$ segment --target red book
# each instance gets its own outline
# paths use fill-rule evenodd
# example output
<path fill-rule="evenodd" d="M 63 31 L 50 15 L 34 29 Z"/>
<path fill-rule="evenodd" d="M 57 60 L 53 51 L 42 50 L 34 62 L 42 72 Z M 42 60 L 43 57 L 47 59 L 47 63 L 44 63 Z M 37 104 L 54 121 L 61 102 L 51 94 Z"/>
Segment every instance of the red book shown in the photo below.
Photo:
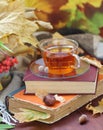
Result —
<path fill-rule="evenodd" d="M 38 91 L 43 91 L 48 93 L 52 93 L 69 94 L 94 94 L 96 91 L 96 87 L 98 76 L 98 68 L 97 68 L 94 66 L 90 65 L 89 69 L 83 74 L 79 75 L 75 77 L 67 78 L 64 79 L 64 78 L 59 79 L 45 78 L 38 76 L 33 73 L 32 73 L 30 69 L 27 70 L 24 76 L 24 80 L 26 87 L 25 93 L 30 93 L 28 94 L 32 93 L 32 94 L 37 92 Z"/>

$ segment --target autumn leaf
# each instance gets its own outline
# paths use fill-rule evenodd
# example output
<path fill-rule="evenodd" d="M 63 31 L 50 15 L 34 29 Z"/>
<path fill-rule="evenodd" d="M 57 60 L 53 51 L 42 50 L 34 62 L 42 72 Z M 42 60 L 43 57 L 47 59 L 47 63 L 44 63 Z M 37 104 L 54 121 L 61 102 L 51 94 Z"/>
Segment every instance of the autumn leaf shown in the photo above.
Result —
<path fill-rule="evenodd" d="M 0 20 L 2 15 L 2 17 L 4 17 L 11 13 L 12 12 L 16 12 L 14 13 L 19 12 L 24 12 L 25 7 L 24 4 L 24 0 L 20 1 L 22 0 L 0 0 Z"/>
<path fill-rule="evenodd" d="M 84 0 L 85 2 L 86 4 L 86 2 L 90 4 L 95 7 L 100 7 L 102 3 L 102 0 L 94 0 L 96 1 L 92 0 Z"/>
<path fill-rule="evenodd" d="M 97 12 L 96 12 L 90 20 L 95 24 L 98 28 L 103 27 L 103 21 L 102 23 L 103 17 L 103 13 Z"/>
<path fill-rule="evenodd" d="M 93 106 L 90 104 L 89 103 L 86 107 L 86 109 L 93 112 L 93 115 L 98 114 L 102 114 L 103 112 L 103 99 L 100 100 L 102 101 L 99 101 L 97 106 Z"/>
<path fill-rule="evenodd" d="M 70 28 L 76 28 L 86 31 L 84 32 L 88 32 L 96 34 L 100 34 L 100 28 L 103 27 L 102 23 L 102 9 L 103 3 L 102 5 L 102 0 L 68 0 L 61 0 L 57 1 L 53 0 L 49 1 L 45 0 L 39 1 L 41 0 L 33 0 L 35 1 L 29 0 L 25 0 L 25 5 L 30 8 L 34 8 L 38 9 L 36 11 L 37 16 L 42 20 L 51 22 L 55 30 L 66 26 Z M 93 17 L 88 17 L 86 13 L 88 12 L 85 10 L 91 10 L 91 12 L 88 11 L 89 14 L 92 14 Z M 97 12 L 98 10 L 98 14 L 94 14 Z M 77 12 L 79 12 L 80 10 L 81 14 Z M 100 20 L 95 20 L 95 19 L 99 19 Z M 83 17 L 79 16 L 82 15 Z M 101 14 L 99 12 L 100 10 Z M 102 26 L 100 26 L 101 24 Z M 99 24 L 100 22 L 100 25 Z"/>
<path fill-rule="evenodd" d="M 30 52 L 31 54 L 33 51 L 33 48 L 32 50 L 29 46 L 28 49 L 27 49 L 24 44 L 26 43 L 30 43 L 34 48 L 38 43 L 37 38 L 33 36 L 33 33 L 39 29 L 41 25 L 44 28 L 52 29 L 52 25 L 48 22 L 44 22 L 39 20 L 40 19 L 32 20 L 32 21 L 25 17 L 26 12 L 26 8 L 24 2 L 24 0 L 1 0 L 0 3 L 0 40 L 1 42 L 6 44 L 8 47 L 9 48 L 14 51 L 16 49 L 20 46 L 22 47 L 22 50 L 18 52 L 16 50 L 16 54 L 21 54 Z M 23 49 L 24 47 L 24 51 Z M 35 49 L 34 50 L 35 51 Z"/>
<path fill-rule="evenodd" d="M 16 113 L 14 113 L 14 117 L 21 123 L 26 122 L 28 122 L 41 119 L 48 119 L 50 116 L 50 114 L 44 112 L 40 112 L 35 110 L 26 109 L 22 108 L 20 108 L 20 112 Z"/>
<path fill-rule="evenodd" d="M 60 9 L 62 5 L 66 4 L 67 0 L 61 0 L 57 1 L 53 0 L 49 1 L 45 0 L 40 1 L 42 0 L 33 0 L 35 1 L 31 0 L 25 0 L 25 4 L 27 8 L 34 8 L 37 10 L 35 11 L 39 19 L 41 20 L 50 22 L 53 26 L 53 27 L 57 29 L 62 27 L 66 25 L 68 14 L 67 16 L 68 12 L 64 11 L 62 11 Z"/>
<path fill-rule="evenodd" d="M 18 35 L 21 43 L 27 42 L 29 43 L 33 43 L 34 39 L 33 41 L 33 38 L 31 38 L 31 33 L 32 35 L 34 31 L 35 32 L 39 27 L 34 23 L 36 22 L 32 22 L 26 19 L 25 20 L 25 16 L 24 18 L 23 15 L 19 13 L 18 14 L 12 13 L 7 17 L 4 17 L 6 18 L 0 20 L 0 38 L 1 38 L 6 35 L 13 34 L 14 34 Z"/>
<path fill-rule="evenodd" d="M 51 13 L 53 11 L 52 6 L 49 1 L 45 0 L 40 1 L 42 0 L 25 0 L 25 6 L 28 8 L 35 8 L 39 10 L 43 10 L 48 13 Z"/>
<path fill-rule="evenodd" d="M 85 5 L 83 5 L 87 3 L 95 7 L 100 7 L 100 6 L 102 2 L 102 0 L 94 0 L 96 1 L 92 0 L 68 0 L 67 4 L 66 4 L 60 8 L 63 10 L 75 10 L 76 9 L 78 5 L 82 7 L 86 6 Z"/>
<path fill-rule="evenodd" d="M 60 1 L 50 0 L 51 1 L 47 0 L 41 0 L 43 1 L 39 0 L 25 0 L 25 3 L 26 7 L 33 8 L 35 8 L 48 14 L 50 14 L 54 12 L 58 12 L 58 11 L 62 5 L 66 4 L 67 2 L 67 0 L 58 0 Z"/>
<path fill-rule="evenodd" d="M 37 43 L 34 41 L 36 41 L 34 37 L 33 38 L 32 33 L 36 31 L 39 27 L 35 22 L 30 21 L 24 17 L 25 8 L 24 5 L 23 1 L 18 0 L 10 1 L 5 0 L 1 0 L 0 3 L 0 9 L 1 7 L 0 14 L 0 41 L 1 41 L 6 44 L 8 44 L 8 46 L 12 49 L 16 48 L 20 44 L 22 44 L 23 47 L 25 42 L 31 43 L 34 46 L 36 46 Z"/>
<path fill-rule="evenodd" d="M 0 13 L 1 13 L 2 19 L 0 19 L 0 38 L 4 35 L 12 34 L 16 34 L 21 37 L 20 38 L 20 39 L 25 36 L 25 40 L 21 41 L 24 42 L 28 39 L 29 43 L 32 43 L 33 41 L 34 40 L 30 38 L 31 34 L 34 34 L 32 33 L 39 29 L 38 23 L 39 24 L 44 27 L 50 29 L 53 27 L 50 25 L 51 24 L 46 22 L 40 23 L 42 22 L 38 20 L 34 21 L 31 21 L 25 18 L 25 7 L 23 3 L 23 1 L 19 0 L 15 0 L 11 2 L 7 2 L 7 6 L 6 4 L 3 5 L 5 5 L 3 9 Z M 0 6 L 1 7 L 2 7 L 2 3 Z M 6 0 L 4 0 L 5 3 Z"/>
<path fill-rule="evenodd" d="M 94 13 L 93 17 L 88 18 L 85 13 L 85 9 L 87 8 L 86 4 L 87 4 L 92 8 L 100 8 L 102 3 L 102 0 L 96 0 L 95 2 L 92 0 L 69 0 L 65 5 L 61 6 L 60 10 L 65 10 L 69 12 L 69 14 L 67 24 L 68 27 L 78 28 L 87 32 L 89 32 L 93 33 L 98 34 L 100 33 L 99 26 L 102 25 L 102 18 L 101 14 L 103 13 L 100 14 L 99 12 L 97 13 L 94 12 Z M 99 21 L 98 22 L 98 23 L 95 22 Z M 92 12 L 93 14 L 93 11 Z M 99 20 L 96 20 L 97 19 Z"/>

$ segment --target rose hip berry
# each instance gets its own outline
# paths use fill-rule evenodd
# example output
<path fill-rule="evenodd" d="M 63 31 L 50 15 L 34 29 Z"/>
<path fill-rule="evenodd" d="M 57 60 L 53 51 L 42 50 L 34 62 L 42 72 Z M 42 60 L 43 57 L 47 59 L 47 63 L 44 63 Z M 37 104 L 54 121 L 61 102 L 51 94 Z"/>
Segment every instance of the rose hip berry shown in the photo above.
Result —
<path fill-rule="evenodd" d="M 7 72 L 9 69 L 10 71 L 10 68 L 14 66 L 14 65 L 18 63 L 17 59 L 14 57 L 15 58 L 7 56 L 6 58 L 5 56 L 5 59 L 1 61 L 0 62 L 0 73 Z"/>

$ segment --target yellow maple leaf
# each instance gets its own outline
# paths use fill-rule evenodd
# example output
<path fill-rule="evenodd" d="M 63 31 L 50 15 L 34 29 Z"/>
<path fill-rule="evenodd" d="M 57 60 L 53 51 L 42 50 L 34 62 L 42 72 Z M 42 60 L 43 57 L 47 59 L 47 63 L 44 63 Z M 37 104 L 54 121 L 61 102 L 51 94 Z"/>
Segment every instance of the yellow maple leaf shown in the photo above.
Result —
<path fill-rule="evenodd" d="M 38 43 L 37 39 L 33 36 L 33 33 L 38 30 L 40 26 L 42 26 L 51 30 L 52 26 L 51 24 L 46 22 L 40 21 L 38 19 L 34 20 L 30 20 L 25 17 L 26 12 L 26 8 L 24 2 L 24 0 L 1 0 L 0 3 L 0 41 L 6 44 L 7 45 L 8 43 L 8 47 L 12 50 L 13 50 L 19 46 L 20 45 L 22 47 L 21 52 L 22 50 L 21 54 L 22 53 L 26 51 L 26 49 L 28 53 L 29 52 L 29 48 L 27 49 L 28 48 L 23 46 L 25 46 L 24 43 L 29 43 L 33 46 L 34 46 L 35 48 Z M 16 52 L 16 54 L 20 54 L 20 50 L 19 52 Z M 31 47 L 30 50 L 31 52 Z"/>
<path fill-rule="evenodd" d="M 14 34 L 18 36 L 19 42 L 20 43 L 22 43 L 27 42 L 32 44 L 35 45 L 35 41 L 33 37 L 31 36 L 39 27 L 34 21 L 30 21 L 24 17 L 25 8 L 23 3 L 24 2 L 19 0 L 9 1 L 9 2 L 6 0 L 1 0 L 0 3 L 0 8 L 2 8 L 2 10 L 0 10 L 0 39 L 3 43 L 4 42 L 3 39 L 8 39 L 8 36 Z"/>
<path fill-rule="evenodd" d="M 26 17 L 23 17 L 23 14 L 19 13 L 18 14 L 12 13 L 6 17 L 5 18 L 0 20 L 0 38 L 4 37 L 5 35 L 14 34 L 18 35 L 20 40 L 21 40 L 21 44 L 22 43 L 26 42 L 33 43 L 33 38 L 31 36 L 33 33 L 34 32 L 39 28 L 37 24 L 35 24 L 35 22 L 30 21 L 24 18 Z"/>
<path fill-rule="evenodd" d="M 24 4 L 24 0 L 20 1 L 22 0 L 0 0 L 0 20 L 2 15 L 2 17 L 5 17 L 12 12 L 24 12 L 25 7 Z"/>
<path fill-rule="evenodd" d="M 97 106 L 93 106 L 90 104 L 89 103 L 86 107 L 86 109 L 93 112 L 93 115 L 98 114 L 102 114 L 103 112 L 103 99 L 102 99 L 99 101 Z"/>
<path fill-rule="evenodd" d="M 26 42 L 33 43 L 34 41 L 32 36 L 33 32 L 37 31 L 39 28 L 38 24 L 39 24 L 44 27 L 49 29 L 53 28 L 52 27 L 50 23 L 42 22 L 38 20 L 34 21 L 36 20 L 33 21 L 26 19 L 24 13 L 25 15 L 25 8 L 23 3 L 19 0 L 13 0 L 15 1 L 8 3 L 7 1 L 7 4 L 3 9 L 1 12 L 2 19 L 0 19 L 0 38 L 1 38 L 6 35 L 13 34 L 14 34 L 18 35 L 20 40 L 21 40 L 21 43 L 24 42 L 22 43 Z M 17 5 L 21 5 L 20 8 L 21 9 L 16 9 L 18 8 Z M 0 8 L 2 5 L 1 3 Z M 5 1 L 7 0 L 3 0 Z M 9 9 L 9 13 L 8 11 Z"/>

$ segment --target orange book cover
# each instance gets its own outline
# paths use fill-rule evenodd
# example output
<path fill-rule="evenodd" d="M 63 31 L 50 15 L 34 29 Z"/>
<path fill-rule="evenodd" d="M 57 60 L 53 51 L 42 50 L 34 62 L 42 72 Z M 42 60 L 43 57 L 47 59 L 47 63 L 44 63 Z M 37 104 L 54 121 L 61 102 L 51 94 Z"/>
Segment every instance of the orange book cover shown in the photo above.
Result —
<path fill-rule="evenodd" d="M 51 117 L 49 119 L 43 120 L 38 120 L 38 121 L 50 124 L 55 122 L 70 114 L 74 111 L 81 107 L 93 99 L 102 94 L 103 89 L 103 85 L 98 82 L 96 94 L 92 95 L 94 94 L 86 95 L 76 95 L 78 94 L 73 95 L 69 94 L 62 94 L 58 96 L 62 96 L 63 99 L 64 97 L 64 102 L 57 102 L 53 105 L 55 106 L 46 106 L 42 99 L 37 96 L 34 94 L 25 94 L 25 86 L 24 86 L 19 89 L 12 92 L 7 96 L 8 98 L 7 97 L 8 106 L 8 110 L 12 113 L 19 112 L 20 110 L 18 109 L 23 108 L 30 109 L 51 114 Z M 103 79 L 103 75 L 99 75 L 98 79 L 99 81 Z"/>

